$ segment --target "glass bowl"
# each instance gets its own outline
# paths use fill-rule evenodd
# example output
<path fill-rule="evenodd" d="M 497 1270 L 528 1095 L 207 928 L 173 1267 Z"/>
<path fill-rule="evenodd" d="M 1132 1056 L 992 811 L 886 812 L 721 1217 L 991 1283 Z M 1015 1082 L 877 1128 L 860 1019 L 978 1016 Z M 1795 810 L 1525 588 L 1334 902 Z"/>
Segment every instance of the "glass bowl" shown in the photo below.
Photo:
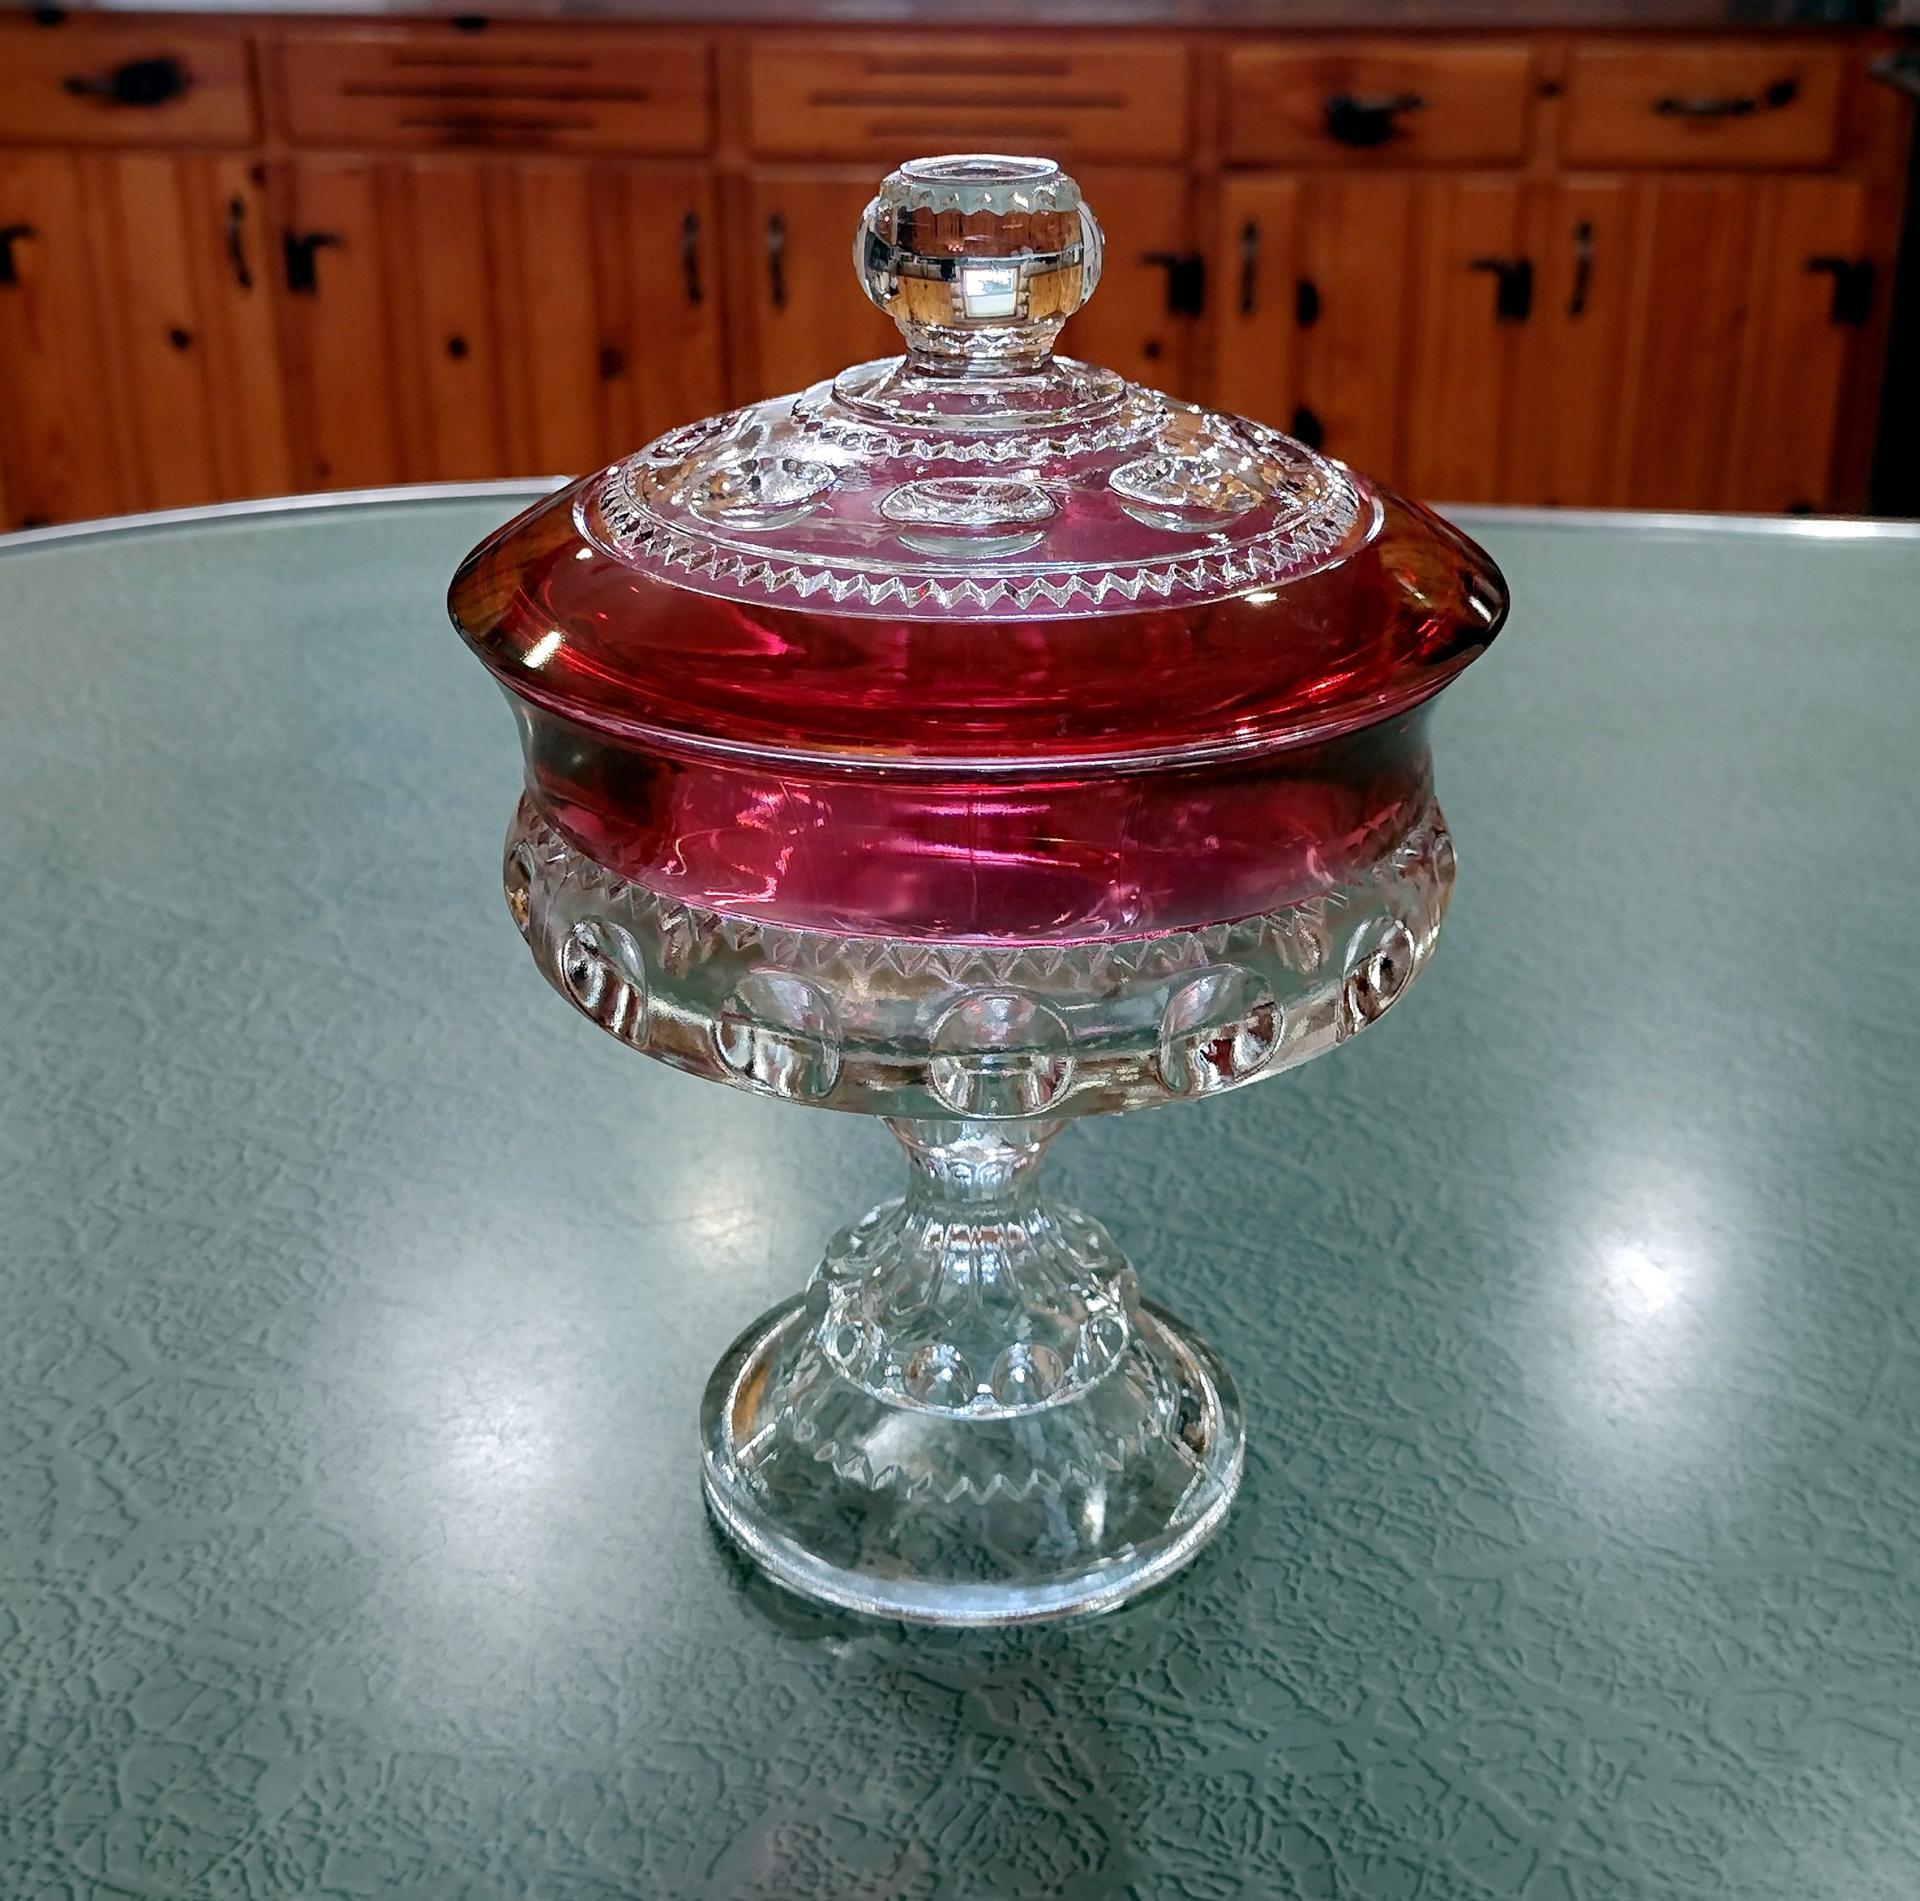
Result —
<path fill-rule="evenodd" d="M 1180 1567 L 1223 1521 L 1243 1466 L 1242 1409 L 1212 1349 L 1149 1300 L 1104 1228 L 1041 1187 L 1040 1159 L 1069 1118 L 1197 1100 L 1279 1074 L 1356 1036 L 1397 1001 L 1431 956 L 1453 879 L 1453 849 L 1433 796 L 1427 719 L 1434 696 L 1494 638 L 1507 595 L 1488 557 L 1436 517 L 1265 426 L 1179 402 L 1052 353 L 1058 330 L 1097 283 L 1102 238 L 1073 181 L 1045 160 L 974 156 L 917 161 L 886 179 L 855 239 L 862 286 L 901 323 L 907 352 L 808 390 L 683 427 L 540 504 L 477 547 L 452 584 L 454 623 L 509 694 L 527 773 L 504 859 L 507 903 L 548 981 L 610 1035 L 677 1068 L 785 1101 L 882 1116 L 907 1154 L 908 1190 L 833 1236 L 806 1290 L 753 1324 L 714 1370 L 701 1414 L 705 1491 L 719 1524 L 781 1584 L 849 1609 L 947 1624 L 1001 1623 L 1107 1609 Z"/>

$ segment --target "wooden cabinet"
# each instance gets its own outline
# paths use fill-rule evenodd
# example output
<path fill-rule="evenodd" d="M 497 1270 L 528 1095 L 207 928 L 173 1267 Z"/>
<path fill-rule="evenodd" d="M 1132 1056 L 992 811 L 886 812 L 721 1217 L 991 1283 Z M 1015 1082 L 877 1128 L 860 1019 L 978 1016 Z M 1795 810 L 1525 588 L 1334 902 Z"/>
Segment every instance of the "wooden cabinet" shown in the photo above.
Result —
<path fill-rule="evenodd" d="M 56 152 L 0 152 L 0 422 L 0 456 L 15 524 L 34 524 L 121 512 L 135 504 L 103 369 L 111 339 L 86 203 L 81 160 Z"/>
<path fill-rule="evenodd" d="M 1729 422 L 1735 397 L 1750 304 L 1756 286 L 1750 192 L 1741 180 L 1690 178 L 1643 183 L 1639 189 L 1638 278 L 1634 340 L 1626 392 L 1625 490 L 1647 507 L 1684 509 L 1717 507 L 1729 481 Z"/>
<path fill-rule="evenodd" d="M 1648 46 L 1593 42 L 1576 48 L 1569 65 L 1563 151 L 1567 162 L 1580 166 L 1645 165 L 1665 168 L 1814 165 L 1830 162 L 1838 146 L 1847 61 L 1837 49 L 1790 40 L 1774 44 L 1763 40 L 1743 45 L 1716 41 Z"/>
<path fill-rule="evenodd" d="M 1518 163 L 1526 151 L 1533 92 L 1531 51 L 1524 42 L 1488 41 L 1450 45 L 1350 37 L 1236 47 L 1226 60 L 1226 147 L 1230 160 L 1255 164 L 1340 164 L 1369 167 Z"/>
<path fill-rule="evenodd" d="M 1897 235 L 1898 182 L 1885 161 L 1901 144 L 1857 42 L 1786 34 L 1690 41 L 1544 38 L 1533 52 L 1494 40 L 1411 44 L 1342 39 L 1232 49 L 1224 62 L 1227 161 L 1214 236 L 1213 394 L 1426 495 L 1446 500 L 1756 510 L 1860 505 L 1870 449 L 1868 390 L 1883 347 L 1885 288 Z"/>
<path fill-rule="evenodd" d="M 1 137 L 9 142 L 71 146 L 245 145 L 258 131 L 250 42 L 200 22 L 159 23 L 56 17 L 58 30 L 23 18 L 8 26 L 0 40 Z"/>
<path fill-rule="evenodd" d="M 1105 214 L 1110 225 L 1099 290 L 1063 333 L 1062 348 L 1076 357 L 1116 369 L 1131 378 L 1192 400 L 1205 395 L 1198 376 L 1198 337 L 1207 302 L 1204 252 L 1197 244 L 1189 183 L 1184 173 L 1167 168 L 1086 166 L 1076 173 L 1090 204 L 1115 208 Z"/>
<path fill-rule="evenodd" d="M 843 170 L 755 172 L 743 184 L 734 280 L 741 346 L 733 393 L 743 401 L 807 386 L 855 361 L 897 353 L 896 327 L 859 291 L 851 263 L 851 237 L 876 182 L 871 169 Z"/>
<path fill-rule="evenodd" d="M 1489 499 L 1497 491 L 1521 325 L 1514 313 L 1516 286 L 1524 291 L 1527 269 L 1521 237 L 1523 189 L 1505 178 L 1427 179 L 1402 175 L 1234 178 L 1222 192 L 1222 229 L 1215 242 L 1230 296 L 1216 381 L 1223 400 L 1417 492 L 1459 500 Z"/>
<path fill-rule="evenodd" d="M 1066 31 L 1034 35 L 753 35 L 746 51 L 745 103 L 749 145 L 757 158 L 773 160 L 855 160 L 883 170 L 914 154 L 959 151 L 1042 151 L 1071 162 L 1180 160 L 1187 146 L 1189 47 L 1180 40 Z"/>
<path fill-rule="evenodd" d="M 318 488 L 583 471 L 669 426 L 723 404 L 719 316 L 711 271 L 715 211 L 709 181 L 693 171 L 549 161 L 502 164 L 452 157 L 397 160 L 301 159 L 286 168 L 286 341 L 302 483 Z"/>
<path fill-rule="evenodd" d="M 508 350 L 508 438 L 520 471 L 574 472 L 603 464 L 673 425 L 711 414 L 726 404 L 719 255 L 722 232 L 712 180 L 690 168 L 529 163 L 494 172 L 493 229 L 496 254 L 506 260 L 502 307 Z"/>
<path fill-rule="evenodd" d="M 1294 430 L 1306 419 L 1295 413 L 1304 401 L 1300 380 L 1303 333 L 1318 316 L 1318 289 L 1306 287 L 1300 263 L 1302 186 L 1294 177 L 1239 173 L 1222 179 L 1210 264 L 1214 295 L 1212 395 L 1224 407 Z"/>
<path fill-rule="evenodd" d="M 282 494 L 294 486 L 275 322 L 276 236 L 261 163 L 243 154 L 197 156 L 121 153 L 88 161 L 89 214 L 97 223 L 102 282 L 115 336 L 108 363 L 121 388 L 122 436 L 133 503 L 144 508 L 191 506 L 233 496 Z"/>
<path fill-rule="evenodd" d="M 1648 179 L 1639 183 L 1638 304 L 1623 405 L 1626 413 L 1625 472 L 1618 490 L 1639 506 L 1808 511 L 1827 497 L 1848 351 L 1869 310 L 1873 274 L 1863 254 L 1865 191 L 1854 181 L 1811 177 L 1722 177 Z"/>
<path fill-rule="evenodd" d="M 1864 501 L 1911 114 L 1867 69 L 1888 38 L 1857 32 L 1640 33 L 1147 30 L 754 27 L 686 24 L 73 16 L 50 11 L 0 18 L 0 515 L 9 525 L 308 488 L 577 472 L 711 409 L 805 385 L 899 342 L 854 282 L 848 241 L 882 170 L 915 149 L 1038 149 L 1070 164 L 1109 234 L 1101 289 L 1064 333 L 1064 349 L 1180 395 L 1248 412 L 1435 500 L 1773 510 L 1857 507 Z"/>
<path fill-rule="evenodd" d="M 1410 360 L 1406 314 L 1414 272 L 1416 184 L 1404 177 L 1360 178 L 1331 177 L 1302 182 L 1294 317 L 1299 331 L 1298 409 L 1288 418 L 1298 433 L 1358 467 L 1399 470 Z"/>
<path fill-rule="evenodd" d="M 528 264 L 513 245 L 494 243 L 487 169 L 468 160 L 449 157 L 396 166 L 379 177 L 383 193 L 380 224 L 392 364 L 399 375 L 396 402 L 403 470 L 417 478 L 460 480 L 501 476 L 518 467 L 505 390 L 508 368 L 518 357 L 503 341 L 503 310 L 526 277 Z M 574 282 L 591 274 L 590 251 L 581 250 L 573 261 Z M 319 294 L 312 305 L 325 323 L 325 295 Z M 495 252 L 506 275 L 495 277 Z"/>
<path fill-rule="evenodd" d="M 442 149 L 453 146 L 495 150 L 690 156 L 704 151 L 711 140 L 711 54 L 705 42 L 690 35 L 598 30 L 588 25 L 472 30 L 457 19 L 372 27 L 299 27 L 274 37 L 271 66 L 276 112 L 295 144 L 355 149 Z"/>
<path fill-rule="evenodd" d="M 1571 177 L 1530 188 L 1525 244 L 1534 272 L 1532 312 L 1517 339 L 1517 362 L 1500 497 L 1545 505 L 1600 507 L 1617 504 L 1626 492 L 1619 465 L 1624 369 L 1636 298 L 1634 188 L 1621 177 Z"/>
<path fill-rule="evenodd" d="M 1762 287 L 1753 300 L 1751 326 L 1729 449 L 1729 476 L 1721 491 L 1724 505 L 1761 510 L 1813 511 L 1829 501 L 1846 475 L 1834 467 L 1837 435 L 1846 398 L 1847 363 L 1872 312 L 1873 285 L 1866 186 L 1853 178 L 1794 177 L 1770 181 L 1756 205 L 1756 261 Z"/>
<path fill-rule="evenodd" d="M 390 302 L 395 291 L 382 240 L 388 226 L 378 165 L 358 160 L 296 162 L 278 180 L 285 218 L 283 270 L 287 380 L 300 487 L 363 488 L 404 480 L 408 471 L 400 409 L 401 375 Z"/>
<path fill-rule="evenodd" d="M 1405 314 L 1411 346 L 1404 429 L 1397 463 L 1412 494 L 1471 502 L 1499 501 L 1507 494 L 1506 459 L 1513 429 L 1520 339 L 1535 316 L 1535 264 L 1527 244 L 1523 185 L 1509 176 L 1453 178 L 1424 185 L 1418 204 L 1412 250 L 1414 301 Z"/>
<path fill-rule="evenodd" d="M 1832 493 L 1849 358 L 1871 306 L 1867 195 L 1861 181 L 1813 176 L 1600 176 L 1529 182 L 1504 174 L 1339 176 L 1305 173 L 1235 175 L 1224 181 L 1213 250 L 1222 291 L 1214 390 L 1226 405 L 1271 421 L 1417 494 L 1446 501 L 1765 511 L 1817 509 Z"/>
<path fill-rule="evenodd" d="M 265 243 L 268 228 L 258 166 L 243 155 L 0 153 L 0 229 L 6 230 L 0 285 L 0 447 L 14 521 L 27 523 L 199 503 L 224 496 L 281 492 L 290 485 Z"/>

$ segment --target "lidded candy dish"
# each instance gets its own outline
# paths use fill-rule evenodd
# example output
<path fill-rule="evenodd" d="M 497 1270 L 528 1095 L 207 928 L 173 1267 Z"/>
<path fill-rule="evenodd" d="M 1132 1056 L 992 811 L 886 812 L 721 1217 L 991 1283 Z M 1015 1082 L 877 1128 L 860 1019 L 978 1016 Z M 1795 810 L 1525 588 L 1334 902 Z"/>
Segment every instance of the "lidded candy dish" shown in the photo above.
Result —
<path fill-rule="evenodd" d="M 885 179 L 855 237 L 860 284 L 901 327 L 907 351 L 802 391 L 683 426 L 530 509 L 471 553 L 450 590 L 454 624 L 508 693 L 525 753 L 525 790 L 504 851 L 506 901 L 550 984 L 614 1038 L 683 1070 L 788 1102 L 882 1116 L 907 1154 L 907 1191 L 833 1236 L 806 1290 L 743 1333 L 711 1377 L 700 1421 L 705 1490 L 718 1523 L 782 1585 L 852 1609 L 949 1624 L 1007 1622 L 1109 1608 L 1181 1566 L 1222 1523 L 1242 1472 L 1243 1420 L 1232 1381 L 1208 1345 L 1148 1299 L 1104 1228 L 1041 1186 L 1041 1157 L 1069 1118 L 1189 1101 L 1279 1074 L 1361 1032 L 1399 998 L 1433 951 L 1455 863 L 1432 789 L 1426 715 L 1434 696 L 1489 644 L 1507 600 L 1486 554 L 1433 515 L 1266 426 L 1178 401 L 1053 352 L 1058 332 L 1099 281 L 1102 234 L 1071 178 L 1043 159 L 973 156 L 916 160 Z"/>

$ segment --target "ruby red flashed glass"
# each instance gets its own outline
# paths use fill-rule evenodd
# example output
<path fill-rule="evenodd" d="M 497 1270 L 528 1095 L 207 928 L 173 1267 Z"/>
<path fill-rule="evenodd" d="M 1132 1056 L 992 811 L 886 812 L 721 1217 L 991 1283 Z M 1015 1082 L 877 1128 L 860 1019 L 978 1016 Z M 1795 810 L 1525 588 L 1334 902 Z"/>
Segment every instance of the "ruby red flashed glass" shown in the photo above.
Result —
<path fill-rule="evenodd" d="M 765 922 L 850 933 L 994 940 L 1135 935 L 1252 915 L 1332 887 L 1411 828 L 1429 793 L 1425 705 L 1492 640 L 1506 609 L 1504 586 L 1486 555 L 1446 523 L 1271 429 L 1178 402 L 1063 358 L 959 377 L 912 356 L 682 429 L 538 504 L 474 550 L 452 587 L 454 621 L 517 706 L 534 801 L 575 844 L 610 870 L 668 896 Z"/>

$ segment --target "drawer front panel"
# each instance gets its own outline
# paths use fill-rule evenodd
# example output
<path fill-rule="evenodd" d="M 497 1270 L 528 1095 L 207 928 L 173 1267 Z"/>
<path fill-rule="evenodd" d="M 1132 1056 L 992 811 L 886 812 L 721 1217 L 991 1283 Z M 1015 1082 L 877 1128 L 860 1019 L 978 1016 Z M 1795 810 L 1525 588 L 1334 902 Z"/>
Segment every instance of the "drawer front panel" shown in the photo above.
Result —
<path fill-rule="evenodd" d="M 1433 48 L 1414 43 L 1345 41 L 1237 47 L 1227 60 L 1227 154 L 1230 162 L 1295 165 L 1503 164 L 1521 160 L 1527 146 L 1532 58 L 1526 45 L 1507 41 Z"/>
<path fill-rule="evenodd" d="M 602 151 L 665 155 L 703 152 L 712 136 L 711 74 L 707 48 L 694 38 L 580 30 L 466 33 L 421 24 L 399 30 L 327 31 L 288 34 L 278 44 L 279 94 L 288 137 L 301 145 L 419 149 L 496 148 L 529 151 Z"/>
<path fill-rule="evenodd" d="M 1685 46 L 1580 46 L 1572 55 L 1568 84 L 1563 157 L 1572 165 L 1727 166 L 1821 165 L 1833 156 L 1838 136 L 1844 56 L 1835 50 L 1785 44 L 1704 42 Z"/>
<path fill-rule="evenodd" d="M 0 141 L 17 144 L 139 145 L 172 144 L 243 144 L 253 139 L 258 125 L 249 43 L 241 37 L 179 29 L 170 24 L 152 28 L 117 22 L 68 20 L 49 28 L 18 21 L 0 27 Z"/>
<path fill-rule="evenodd" d="M 1073 40 L 945 37 L 935 44 L 903 36 L 887 40 L 809 37 L 758 41 L 749 58 L 749 137 L 758 156 L 779 159 L 857 159 L 889 166 L 917 153 L 963 150 L 1035 151 L 1064 158 L 1178 159 L 1184 154 L 1187 132 L 1187 52 L 1180 43 L 1131 41 L 1119 48 L 1082 47 Z"/>

